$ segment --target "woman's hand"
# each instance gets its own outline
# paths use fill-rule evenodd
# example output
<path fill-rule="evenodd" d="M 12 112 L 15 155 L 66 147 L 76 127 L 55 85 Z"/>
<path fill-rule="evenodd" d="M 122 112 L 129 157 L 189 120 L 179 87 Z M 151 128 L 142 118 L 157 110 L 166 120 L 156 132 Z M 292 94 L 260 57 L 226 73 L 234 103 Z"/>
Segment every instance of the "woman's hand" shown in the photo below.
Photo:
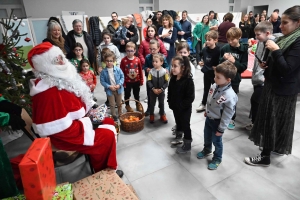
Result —
<path fill-rule="evenodd" d="M 265 44 L 266 48 L 267 48 L 271 51 L 274 51 L 280 49 L 278 45 L 272 40 L 267 40 L 266 45 Z"/>

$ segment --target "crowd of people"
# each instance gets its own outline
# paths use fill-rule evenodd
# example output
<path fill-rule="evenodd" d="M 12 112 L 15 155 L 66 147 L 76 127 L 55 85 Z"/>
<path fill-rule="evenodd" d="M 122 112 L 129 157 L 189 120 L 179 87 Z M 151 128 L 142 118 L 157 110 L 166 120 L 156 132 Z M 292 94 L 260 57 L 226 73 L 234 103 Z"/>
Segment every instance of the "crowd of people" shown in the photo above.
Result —
<path fill-rule="evenodd" d="M 129 15 L 119 21 L 117 12 L 111 12 L 112 20 L 108 22 L 106 29 L 102 31 L 102 43 L 97 47 L 99 53 L 95 54 L 95 47 L 89 34 L 82 29 L 82 22 L 78 20 L 73 20 L 73 29 L 64 38 L 61 26 L 58 21 L 53 20 L 49 21 L 47 37 L 43 42 L 49 42 L 60 49 L 64 56 L 56 58 L 55 65 L 62 65 L 70 61 L 85 82 L 91 93 L 95 90 L 97 81 L 95 76 L 99 73 L 101 83 L 107 96 L 107 103 L 115 122 L 122 113 L 121 105 L 123 97 L 126 102 L 126 111 L 130 113 L 134 110 L 128 101 L 132 90 L 135 100 L 140 101 L 140 86 L 146 83 L 147 97 L 147 109 L 144 116 L 149 116 L 149 123 L 155 123 L 154 111 L 156 99 L 158 99 L 160 119 L 163 123 L 168 123 L 164 102 L 166 96 L 169 107 L 173 112 L 176 124 L 172 129 L 175 138 L 171 141 L 171 145 L 178 145 L 176 152 L 183 153 L 190 152 L 193 139 L 190 126 L 190 121 L 192 110 L 192 104 L 195 98 L 195 68 L 200 69 L 203 73 L 204 90 L 201 104 L 196 108 L 196 112 L 203 112 L 206 118 L 204 130 L 204 149 L 196 155 L 200 159 L 212 154 L 212 143 L 215 148 L 214 155 L 207 168 L 214 170 L 218 168 L 222 160 L 222 154 L 223 150 L 222 137 L 226 129 L 235 129 L 236 112 L 241 74 L 247 69 L 248 61 L 248 39 L 254 37 L 259 41 L 256 53 L 252 79 L 254 90 L 251 100 L 252 123 L 245 128 L 251 130 L 250 139 L 263 148 L 262 153 L 255 157 L 246 157 L 245 162 L 251 165 L 270 166 L 270 153 L 285 154 L 291 153 L 297 95 L 300 91 L 300 59 L 299 55 L 300 51 L 300 6 L 294 6 L 283 12 L 281 19 L 277 8 L 268 19 L 265 11 L 261 15 L 250 12 L 242 17 L 239 27 L 234 27 L 232 12 L 224 15 L 223 22 L 219 24 L 214 11 L 210 11 L 192 30 L 191 22 L 187 20 L 188 12 L 183 10 L 181 18 L 158 11 L 154 18 L 147 19 L 147 26 L 143 30 L 144 38 L 137 47 L 138 38 L 137 29 L 133 24 L 133 16 Z M 67 136 L 49 131 L 49 135 L 53 136 L 55 143 L 63 149 L 68 150 L 82 151 L 89 154 L 95 154 L 95 145 L 101 145 L 97 141 L 104 140 L 95 135 L 95 143 L 86 142 L 93 147 L 82 146 L 78 143 L 63 146 Z M 103 152 L 107 158 L 97 169 L 102 168 L 104 162 L 111 161 L 110 166 L 116 168 L 114 155 Z M 196 48 L 197 65 L 192 64 L 189 58 L 191 48 Z M 273 33 L 282 32 L 282 37 L 274 37 Z M 136 104 L 136 111 L 142 111 L 141 105 Z M 61 76 L 62 79 L 70 80 L 70 75 Z M 39 121 L 43 121 L 40 116 L 32 119 Z M 97 152 L 93 162 L 99 161 Z M 33 67 L 36 71 L 38 63 L 33 63 Z M 189 39 L 193 40 L 191 46 L 187 43 Z M 116 148 L 114 143 L 108 148 Z M 40 80 L 45 77 L 39 74 Z M 88 103 L 85 96 L 83 102 Z M 72 130 L 79 127 L 78 123 Z M 36 88 L 36 93 L 41 92 Z M 46 69 L 43 73 L 49 73 Z M 36 82 L 35 87 L 40 83 Z"/>

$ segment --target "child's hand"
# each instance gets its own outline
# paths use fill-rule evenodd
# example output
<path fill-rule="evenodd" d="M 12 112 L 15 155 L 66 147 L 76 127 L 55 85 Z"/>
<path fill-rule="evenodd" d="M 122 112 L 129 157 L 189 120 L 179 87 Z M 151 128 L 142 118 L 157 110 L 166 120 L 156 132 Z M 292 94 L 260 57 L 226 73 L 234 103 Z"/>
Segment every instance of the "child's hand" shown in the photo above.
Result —
<path fill-rule="evenodd" d="M 128 32 L 132 35 L 134 35 L 134 33 L 132 32 Z"/>
<path fill-rule="evenodd" d="M 98 72 L 101 73 L 103 69 L 101 66 L 99 67 L 98 68 Z"/>
<path fill-rule="evenodd" d="M 215 135 L 218 136 L 222 136 L 222 133 L 221 133 L 217 131 Z"/>
<path fill-rule="evenodd" d="M 228 58 L 228 62 L 229 61 L 233 63 L 235 63 L 235 58 L 230 54 Z"/>
<path fill-rule="evenodd" d="M 149 68 L 148 68 L 146 70 L 148 74 L 151 69 Z"/>
<path fill-rule="evenodd" d="M 157 89 L 157 94 L 163 93 L 162 92 L 162 90 L 161 89 Z"/>
<path fill-rule="evenodd" d="M 230 54 L 228 53 L 224 53 L 223 58 L 226 60 L 228 60 Z"/>
<path fill-rule="evenodd" d="M 261 62 L 263 63 L 259 63 L 259 66 L 263 69 L 269 68 L 268 67 L 267 65 L 266 67 L 266 62 Z"/>
<path fill-rule="evenodd" d="M 205 110 L 204 115 L 204 117 L 207 117 L 207 114 Z"/>
<path fill-rule="evenodd" d="M 111 91 L 115 91 L 116 90 L 114 86 L 110 85 L 112 86 L 109 86 L 109 88 Z"/>
<path fill-rule="evenodd" d="M 213 70 L 217 69 L 216 68 L 216 66 L 212 66 Z"/>
<path fill-rule="evenodd" d="M 114 86 L 116 90 L 120 88 L 120 85 L 116 85 Z"/>
<path fill-rule="evenodd" d="M 198 64 L 202 67 L 204 66 L 204 62 L 202 61 L 201 60 Z"/>

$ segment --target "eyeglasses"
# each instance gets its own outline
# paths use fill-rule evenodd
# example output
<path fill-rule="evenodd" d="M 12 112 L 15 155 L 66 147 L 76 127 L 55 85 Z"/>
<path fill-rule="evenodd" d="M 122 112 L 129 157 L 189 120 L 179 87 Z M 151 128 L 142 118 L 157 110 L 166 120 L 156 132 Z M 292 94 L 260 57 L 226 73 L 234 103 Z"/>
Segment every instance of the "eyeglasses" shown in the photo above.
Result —
<path fill-rule="evenodd" d="M 150 51 L 156 51 L 158 49 L 154 48 L 149 48 Z"/>
<path fill-rule="evenodd" d="M 115 61 L 111 60 L 105 60 L 105 62 L 109 62 L 107 63 L 111 62 L 111 63 Z"/>
<path fill-rule="evenodd" d="M 75 52 L 79 52 L 83 50 L 81 49 L 74 49 Z"/>
<path fill-rule="evenodd" d="M 135 52 L 133 51 L 135 50 L 126 50 L 126 52 L 131 53 Z"/>

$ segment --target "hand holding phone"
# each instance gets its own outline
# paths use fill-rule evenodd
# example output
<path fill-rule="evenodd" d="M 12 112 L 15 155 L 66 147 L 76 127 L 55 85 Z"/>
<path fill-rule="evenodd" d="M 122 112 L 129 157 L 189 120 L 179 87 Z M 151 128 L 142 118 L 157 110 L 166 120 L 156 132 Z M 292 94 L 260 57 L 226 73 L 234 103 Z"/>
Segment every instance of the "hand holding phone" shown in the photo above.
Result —
<path fill-rule="evenodd" d="M 255 54 L 255 56 L 259 63 L 260 63 L 264 62 Z"/>

